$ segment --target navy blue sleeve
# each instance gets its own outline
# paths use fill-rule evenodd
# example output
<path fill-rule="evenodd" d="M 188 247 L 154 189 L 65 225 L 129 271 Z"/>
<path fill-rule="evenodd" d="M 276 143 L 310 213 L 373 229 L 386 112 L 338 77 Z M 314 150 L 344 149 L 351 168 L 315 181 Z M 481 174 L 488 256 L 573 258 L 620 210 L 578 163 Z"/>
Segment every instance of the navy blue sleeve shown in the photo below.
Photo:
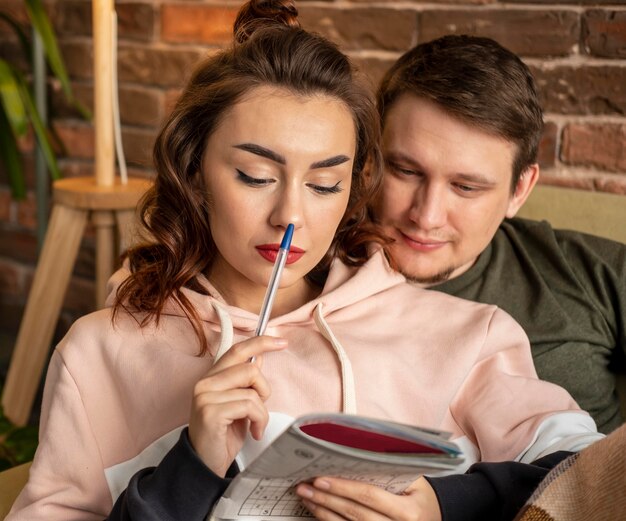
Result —
<path fill-rule="evenodd" d="M 207 515 L 223 494 L 233 477 L 238 471 L 236 463 L 232 464 L 225 478 L 221 478 L 213 473 L 200 459 L 192 447 L 188 437 L 188 430 L 184 429 L 177 443 L 166 455 L 158 466 L 143 469 L 132 477 L 127 488 L 117 500 L 108 518 L 109 521 L 204 521 Z"/>
<path fill-rule="evenodd" d="M 426 478 L 435 491 L 442 512 L 442 521 L 470 521 L 474 520 L 511 521 L 530 497 L 532 493 L 549 471 L 561 461 L 572 454 L 571 452 L 559 451 L 537 460 L 529 464 L 513 462 L 488 463 L 484 462 L 472 465 L 465 474 L 447 476 L 443 477 Z"/>

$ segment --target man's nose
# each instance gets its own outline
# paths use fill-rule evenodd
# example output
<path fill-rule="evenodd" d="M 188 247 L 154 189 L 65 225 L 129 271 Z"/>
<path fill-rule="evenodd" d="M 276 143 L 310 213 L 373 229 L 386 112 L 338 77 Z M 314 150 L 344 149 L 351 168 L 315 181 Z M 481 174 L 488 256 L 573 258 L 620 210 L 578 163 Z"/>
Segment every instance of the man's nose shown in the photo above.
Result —
<path fill-rule="evenodd" d="M 416 192 L 413 202 L 410 214 L 410 219 L 421 229 L 426 230 L 442 228 L 445 225 L 447 218 L 446 196 L 444 188 L 433 184 L 428 184 L 420 187 Z"/>

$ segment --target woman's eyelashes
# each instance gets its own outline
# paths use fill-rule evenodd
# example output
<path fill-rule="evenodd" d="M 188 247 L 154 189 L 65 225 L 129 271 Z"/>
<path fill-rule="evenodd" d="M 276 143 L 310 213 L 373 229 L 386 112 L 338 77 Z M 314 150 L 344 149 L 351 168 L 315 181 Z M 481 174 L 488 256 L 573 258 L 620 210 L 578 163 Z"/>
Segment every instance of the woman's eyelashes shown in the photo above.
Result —
<path fill-rule="evenodd" d="M 250 176 L 238 169 L 236 169 L 238 180 L 249 186 L 256 187 L 260 187 L 275 183 L 277 180 L 270 178 L 258 178 Z M 315 192 L 322 195 L 339 193 L 343 191 L 343 189 L 340 185 L 342 181 L 339 181 L 331 186 L 327 186 L 311 183 L 307 183 L 306 186 Z"/>
<path fill-rule="evenodd" d="M 242 171 L 238 169 L 236 169 L 239 180 L 246 184 L 250 186 L 264 186 L 275 182 L 275 180 L 270 178 L 257 178 L 249 176 Z"/>
<path fill-rule="evenodd" d="M 341 181 L 338 181 L 335 185 L 329 186 L 325 186 L 308 183 L 307 186 L 316 192 L 320 194 L 334 194 L 339 193 L 343 191 L 343 189 L 340 185 Z"/>

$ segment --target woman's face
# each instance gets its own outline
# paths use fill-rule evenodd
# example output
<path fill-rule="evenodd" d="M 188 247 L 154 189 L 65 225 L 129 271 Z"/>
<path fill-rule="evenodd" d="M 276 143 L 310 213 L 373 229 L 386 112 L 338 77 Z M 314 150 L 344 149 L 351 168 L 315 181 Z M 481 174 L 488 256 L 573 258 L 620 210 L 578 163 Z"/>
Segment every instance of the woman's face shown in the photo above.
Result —
<path fill-rule="evenodd" d="M 295 95 L 284 89 L 264 86 L 253 89 L 227 113 L 208 140 L 202 163 L 202 169 L 209 193 L 211 230 L 218 252 L 209 274 L 210 280 L 231 304 L 257 312 L 270 277 L 277 251 L 287 225 L 292 222 L 295 227 L 291 249 L 279 288 L 296 296 L 301 290 L 305 294 L 307 286 L 303 278 L 325 255 L 347 207 L 351 186 L 351 176 L 356 144 L 355 126 L 350 111 L 337 99 L 318 95 L 307 97 Z"/>

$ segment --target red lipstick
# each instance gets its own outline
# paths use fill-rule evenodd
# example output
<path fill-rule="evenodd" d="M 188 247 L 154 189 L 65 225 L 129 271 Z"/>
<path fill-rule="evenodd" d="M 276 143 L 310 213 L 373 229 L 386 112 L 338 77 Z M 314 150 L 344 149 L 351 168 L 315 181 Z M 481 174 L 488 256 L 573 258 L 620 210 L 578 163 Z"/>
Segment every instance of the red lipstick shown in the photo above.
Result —
<path fill-rule="evenodd" d="M 261 256 L 273 264 L 276 260 L 280 244 L 276 243 L 271 244 L 264 244 L 255 246 L 256 249 Z M 287 257 L 286 264 L 292 264 L 296 262 L 304 255 L 305 251 L 291 244 Z"/>

